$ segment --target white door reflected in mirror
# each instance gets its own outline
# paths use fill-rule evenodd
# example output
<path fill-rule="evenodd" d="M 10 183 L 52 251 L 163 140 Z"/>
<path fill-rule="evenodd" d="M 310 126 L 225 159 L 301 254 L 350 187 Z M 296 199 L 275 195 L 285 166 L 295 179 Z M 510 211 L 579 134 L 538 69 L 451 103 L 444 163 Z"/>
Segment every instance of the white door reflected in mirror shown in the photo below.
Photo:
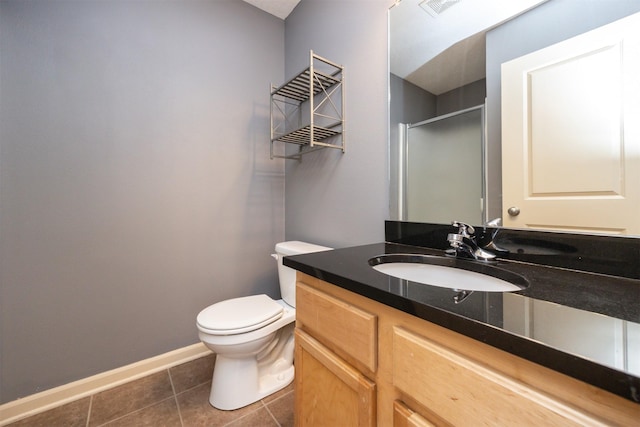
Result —
<path fill-rule="evenodd" d="M 636 14 L 508 62 L 502 64 L 502 151 L 503 199 L 504 225 L 508 227 L 611 234 L 640 234 L 640 115 L 640 33 L 640 14 Z M 515 214 L 514 205 L 521 208 L 519 215 Z"/>

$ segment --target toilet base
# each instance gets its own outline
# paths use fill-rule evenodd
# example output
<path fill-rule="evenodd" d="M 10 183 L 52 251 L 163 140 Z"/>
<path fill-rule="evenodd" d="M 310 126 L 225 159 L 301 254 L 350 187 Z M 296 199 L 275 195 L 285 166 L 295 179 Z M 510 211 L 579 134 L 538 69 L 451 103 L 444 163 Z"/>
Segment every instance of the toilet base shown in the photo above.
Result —
<path fill-rule="evenodd" d="M 294 351 L 293 330 L 293 323 L 278 331 L 279 336 L 274 347 L 268 348 L 257 356 L 245 358 L 232 358 L 217 353 L 215 364 L 209 401 L 213 407 L 223 410 L 231 410 L 238 409 L 253 403 L 288 386 L 294 380 L 293 351 Z"/>

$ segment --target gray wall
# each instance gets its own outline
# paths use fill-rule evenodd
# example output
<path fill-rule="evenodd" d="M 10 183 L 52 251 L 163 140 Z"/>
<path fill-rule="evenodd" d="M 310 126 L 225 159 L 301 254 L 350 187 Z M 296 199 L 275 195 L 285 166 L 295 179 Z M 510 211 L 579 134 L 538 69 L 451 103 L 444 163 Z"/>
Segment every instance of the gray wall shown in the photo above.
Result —
<path fill-rule="evenodd" d="M 392 128 L 399 123 L 415 123 L 429 119 L 438 115 L 437 110 L 438 97 L 431 93 L 401 78 L 394 74 L 390 74 L 390 121 Z M 393 133 L 393 128 L 390 132 Z"/>
<path fill-rule="evenodd" d="M 286 238 L 303 240 L 335 247 L 341 247 L 384 240 L 384 220 L 388 218 L 388 180 L 387 155 L 388 121 L 387 11 L 393 0 L 302 0 L 285 22 L 285 77 L 290 78 L 308 66 L 309 50 L 345 66 L 345 85 L 346 153 L 342 154 L 339 150 L 327 149 L 306 155 L 301 162 L 286 161 Z"/>
<path fill-rule="evenodd" d="M 95 1 L 1 0 L 0 5 L 0 365 L 0 403 L 198 342 L 194 319 L 201 308 L 222 299 L 263 292 L 279 298 L 275 263 L 269 255 L 275 243 L 284 239 L 284 160 L 269 160 L 269 84 L 284 79 L 284 22 L 241 1 Z M 384 157 L 360 158 L 355 125 L 350 160 L 373 163 L 384 174 Z M 377 128 L 373 142 L 381 152 L 387 138 Z M 370 119 L 384 123 L 382 99 Z M 366 219 L 382 230 L 381 211 Z M 386 81 L 376 78 L 374 94 L 384 93 Z M 329 182 L 323 192 L 343 193 L 336 182 Z M 343 51 L 338 59 L 351 62 L 357 51 Z M 363 201 L 356 214 L 364 216 L 373 203 Z M 353 78 L 368 79 L 361 68 L 352 67 Z M 353 120 L 363 105 L 352 99 Z M 378 36 L 378 56 L 384 55 L 384 39 Z M 370 66 L 385 74 L 378 57 Z M 376 176 L 374 184 L 384 190 L 383 180 Z M 337 159 L 327 161 L 330 170 L 336 167 Z M 332 203 L 336 198 L 324 196 L 322 202 Z M 384 191 L 374 202 L 383 203 Z M 338 229 L 345 223 L 337 217 Z"/>
<path fill-rule="evenodd" d="M 623 17 L 640 11 L 640 0 L 551 0 L 489 32 L 486 40 L 487 102 L 488 178 L 489 198 L 489 218 L 500 217 L 502 200 L 501 193 L 502 184 L 501 167 L 501 77 L 500 67 L 502 63 L 553 44 L 614 21 Z"/>
<path fill-rule="evenodd" d="M 441 94 L 437 98 L 437 115 L 439 116 L 484 104 L 486 96 L 486 79 L 482 79 Z"/>

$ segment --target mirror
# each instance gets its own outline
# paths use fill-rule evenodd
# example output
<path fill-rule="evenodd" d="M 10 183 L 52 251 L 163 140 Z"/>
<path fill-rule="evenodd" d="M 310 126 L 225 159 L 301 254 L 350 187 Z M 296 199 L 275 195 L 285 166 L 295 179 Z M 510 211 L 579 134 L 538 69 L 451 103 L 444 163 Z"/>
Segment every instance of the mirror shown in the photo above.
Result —
<path fill-rule="evenodd" d="M 483 158 L 484 154 L 484 105 L 466 109 L 405 126 L 400 133 L 400 145 L 404 150 L 400 154 L 404 172 L 402 181 L 404 185 L 399 193 L 402 199 L 398 204 L 403 220 L 414 222 L 448 223 L 452 218 L 470 224 L 482 224 L 484 220 L 483 204 L 477 202 L 484 199 L 485 195 Z M 432 184 L 446 182 L 446 186 Z M 441 159 L 452 159 L 445 162 Z"/>
<path fill-rule="evenodd" d="M 624 0 L 586 0 L 577 2 L 556 0 L 525 0 L 511 1 L 489 0 L 478 2 L 459 0 L 400 0 L 389 11 L 390 40 L 389 45 L 390 85 L 390 139 L 389 143 L 391 180 L 390 197 L 390 219 L 407 220 L 403 207 L 404 184 L 408 181 L 408 172 L 400 161 L 404 155 L 400 139 L 404 130 L 400 124 L 413 124 L 484 104 L 486 113 L 483 165 L 486 169 L 482 177 L 469 177 L 471 181 L 484 180 L 485 185 L 482 203 L 484 222 L 507 215 L 503 207 L 501 79 L 501 63 L 514 60 L 631 15 L 640 11 L 640 2 Z M 609 232 L 598 230 L 593 234 L 625 234 L 613 229 Z M 438 185 L 448 191 L 447 180 L 437 180 Z M 574 230 L 580 232 L 593 232 L 586 228 Z M 454 219 L 459 215 L 452 212 L 449 218 Z M 427 218 L 419 222 L 431 222 Z"/>

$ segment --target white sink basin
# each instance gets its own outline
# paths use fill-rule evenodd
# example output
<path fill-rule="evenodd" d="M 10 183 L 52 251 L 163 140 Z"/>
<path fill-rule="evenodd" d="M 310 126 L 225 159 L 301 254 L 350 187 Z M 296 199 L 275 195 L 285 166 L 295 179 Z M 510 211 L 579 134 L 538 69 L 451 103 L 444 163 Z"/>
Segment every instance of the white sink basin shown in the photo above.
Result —
<path fill-rule="evenodd" d="M 422 284 L 459 290 L 493 292 L 508 292 L 519 291 L 526 288 L 528 284 L 524 278 L 514 273 L 489 265 L 484 265 L 476 262 L 435 256 L 407 254 L 389 254 L 376 257 L 369 260 L 369 264 L 376 270 L 390 276 Z"/>

